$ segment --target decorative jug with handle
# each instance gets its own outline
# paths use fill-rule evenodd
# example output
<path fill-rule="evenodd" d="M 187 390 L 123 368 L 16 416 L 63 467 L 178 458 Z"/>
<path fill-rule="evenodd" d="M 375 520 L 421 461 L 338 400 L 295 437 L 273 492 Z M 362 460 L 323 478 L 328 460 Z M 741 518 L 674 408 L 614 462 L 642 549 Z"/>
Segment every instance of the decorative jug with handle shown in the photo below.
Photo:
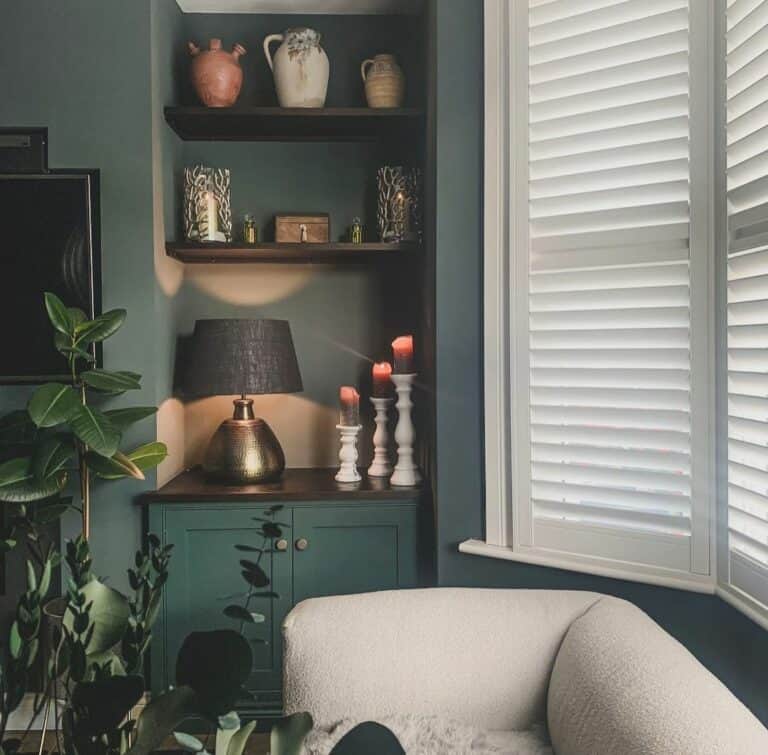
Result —
<path fill-rule="evenodd" d="M 402 106 L 405 90 L 405 77 L 394 56 L 390 54 L 378 54 L 372 59 L 365 59 L 361 65 L 361 73 L 364 84 L 366 98 L 369 108 L 397 108 Z"/>
<path fill-rule="evenodd" d="M 209 44 L 209 50 L 203 51 L 192 42 L 187 43 L 192 56 L 191 77 L 193 85 L 200 100 L 208 107 L 229 107 L 235 103 L 239 95 L 243 80 L 243 72 L 238 59 L 247 52 L 241 44 L 235 44 L 231 53 L 224 51 L 220 39 L 212 38 Z"/>
<path fill-rule="evenodd" d="M 281 107 L 322 108 L 325 103 L 329 74 L 329 63 L 327 55 L 320 45 L 321 34 L 309 28 L 295 28 L 287 30 L 284 34 L 271 34 L 264 39 L 263 48 L 268 63 L 273 72 L 278 100 Z M 280 41 L 281 44 L 273 58 L 268 47 L 275 41 Z"/>

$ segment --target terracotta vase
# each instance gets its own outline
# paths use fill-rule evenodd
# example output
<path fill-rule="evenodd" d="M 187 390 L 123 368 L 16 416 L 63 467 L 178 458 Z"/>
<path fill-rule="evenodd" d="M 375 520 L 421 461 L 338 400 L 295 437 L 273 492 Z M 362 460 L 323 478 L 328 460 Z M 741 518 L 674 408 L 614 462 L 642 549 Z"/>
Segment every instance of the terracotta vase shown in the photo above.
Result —
<path fill-rule="evenodd" d="M 389 54 L 380 54 L 371 59 L 364 60 L 361 66 L 361 73 L 365 86 L 365 92 L 368 106 L 372 108 L 397 108 L 402 106 L 405 92 L 405 77 L 394 56 Z"/>
<path fill-rule="evenodd" d="M 265 56 L 273 72 L 278 101 L 281 107 L 321 108 L 325 105 L 329 75 L 329 59 L 320 44 L 320 34 L 312 29 L 302 27 L 288 30 L 283 34 L 273 34 L 266 37 L 263 44 Z M 281 44 L 273 58 L 270 53 L 269 45 L 275 41 L 280 41 Z"/>
<path fill-rule="evenodd" d="M 193 59 L 191 65 L 191 79 L 196 92 L 203 104 L 209 107 L 230 107 L 237 101 L 243 81 L 243 72 L 238 59 L 247 52 L 241 44 L 235 44 L 231 53 L 221 50 L 221 40 L 213 37 L 209 44 L 209 50 L 203 51 L 192 42 L 187 43 Z"/>

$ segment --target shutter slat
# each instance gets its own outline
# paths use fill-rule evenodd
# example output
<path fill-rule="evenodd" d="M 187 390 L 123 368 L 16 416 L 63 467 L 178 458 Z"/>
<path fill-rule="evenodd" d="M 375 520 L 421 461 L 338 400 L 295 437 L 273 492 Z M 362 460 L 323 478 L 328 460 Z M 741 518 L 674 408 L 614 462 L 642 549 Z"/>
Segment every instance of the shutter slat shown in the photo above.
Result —
<path fill-rule="evenodd" d="M 744 418 L 729 416 L 728 421 L 728 434 L 730 439 L 747 442 L 754 445 L 760 445 L 768 450 L 768 425 L 760 421 L 752 420 Z"/>
<path fill-rule="evenodd" d="M 663 430 L 648 430 L 641 428 L 605 428 L 588 425 L 537 424 L 533 422 L 531 426 L 531 443 L 546 443 L 550 444 L 569 443 L 588 445 L 598 448 L 612 448 L 632 450 L 666 450 L 682 453 L 689 453 L 689 439 L 687 431 Z"/>
<path fill-rule="evenodd" d="M 671 285 L 646 288 L 626 288 L 603 291 L 597 297 L 594 290 L 541 293 L 532 295 L 530 301 L 530 312 L 577 311 L 599 311 L 614 310 L 623 306 L 628 307 L 663 308 L 688 306 L 689 288 L 683 285 Z"/>
<path fill-rule="evenodd" d="M 651 41 L 656 37 L 678 31 L 688 31 L 688 15 L 687 8 L 680 8 L 640 20 L 630 21 L 608 28 L 546 43 L 540 43 L 530 46 L 529 61 L 532 66 L 540 64 L 613 48 L 617 51 L 621 46 L 639 41 Z"/>
<path fill-rule="evenodd" d="M 640 408 L 626 409 L 599 408 L 585 407 L 539 406 L 531 405 L 531 421 L 539 424 L 562 425 L 590 425 L 603 428 L 661 430 L 666 431 L 689 432 L 690 422 L 687 412 L 670 410 L 648 410 Z"/>
<path fill-rule="evenodd" d="M 654 163 L 684 159 L 688 157 L 688 139 L 675 137 L 646 143 L 616 147 L 607 147 L 603 149 L 595 149 L 586 154 L 579 154 L 547 159 L 538 159 L 530 163 L 530 177 L 534 182 L 540 179 L 571 176 L 575 174 L 588 173 L 598 168 L 602 171 L 619 168 L 631 168 Z"/>
<path fill-rule="evenodd" d="M 533 449 L 532 458 L 536 462 L 567 463 L 573 464 L 584 463 L 595 463 L 604 467 L 627 468 L 640 467 L 655 471 L 690 475 L 690 458 L 689 454 L 660 450 L 651 450 L 602 448 L 589 445 L 536 443 Z"/>
<path fill-rule="evenodd" d="M 560 520 L 604 526 L 613 526 L 618 528 L 650 532 L 684 535 L 690 535 L 690 519 L 686 516 L 633 510 L 620 507 L 600 506 L 585 504 L 575 504 L 538 500 L 533 500 L 534 512 L 540 518 Z"/>
<path fill-rule="evenodd" d="M 632 146 L 640 144 L 650 144 L 683 138 L 687 137 L 687 119 L 684 115 L 637 124 L 623 125 L 596 132 L 581 133 L 540 140 L 531 143 L 529 150 L 532 161 L 573 156 Z"/>
<path fill-rule="evenodd" d="M 741 17 L 734 14 L 733 9 L 729 8 L 726 14 L 727 20 L 726 46 L 728 55 L 732 55 L 741 45 L 749 41 L 760 28 L 768 25 L 768 3 L 762 1 L 752 11 Z"/>
<path fill-rule="evenodd" d="M 532 383 L 537 386 L 566 388 L 571 387 L 614 388 L 655 388 L 673 390 L 689 390 L 690 382 L 689 373 L 684 370 L 658 369 L 631 370 L 613 369 L 550 369 L 532 369 Z"/>
<path fill-rule="evenodd" d="M 689 324 L 689 310 L 684 307 L 671 307 L 667 308 L 648 308 L 589 311 L 576 311 L 532 313 L 530 319 L 531 329 L 537 332 L 550 330 L 557 331 L 566 328 L 570 330 L 620 330 L 630 328 L 687 328 Z"/>
<path fill-rule="evenodd" d="M 550 330 L 539 332 L 532 332 L 530 340 L 531 349 L 537 351 L 542 350 L 585 349 L 585 350 L 622 348 L 643 349 L 651 348 L 664 349 L 684 349 L 688 347 L 689 334 L 687 328 L 666 327 L 668 328 L 642 329 L 568 330 Z"/>
<path fill-rule="evenodd" d="M 689 512 L 689 502 L 686 496 L 679 494 L 656 492 L 651 493 L 618 487 L 597 486 L 533 480 L 531 487 L 531 494 L 534 499 L 545 499 L 565 501 L 576 503 L 594 503 L 598 504 L 634 506 L 639 510 L 651 512 L 678 512 L 685 515 Z"/>
<path fill-rule="evenodd" d="M 689 350 L 663 349 L 630 350 L 612 349 L 603 351 L 593 350 L 578 351 L 554 350 L 531 352 L 531 368 L 547 367 L 568 368 L 596 367 L 614 369 L 661 369 L 665 368 L 680 369 L 688 369 L 690 364 Z"/>
<path fill-rule="evenodd" d="M 688 389 L 679 391 L 652 389 L 631 389 L 540 387 L 536 386 L 531 392 L 531 404 L 536 407 L 549 406 L 574 407 L 636 408 L 687 411 L 689 407 Z"/>
<path fill-rule="evenodd" d="M 603 131 L 628 126 L 647 124 L 687 115 L 688 109 L 688 98 L 684 95 L 674 95 L 646 102 L 605 109 L 601 114 L 601 126 Z M 594 120 L 590 113 L 585 114 L 552 119 L 530 126 L 530 144 L 537 145 L 544 141 L 573 136 L 591 134 L 594 130 Z M 740 121 L 746 129 L 749 124 L 749 114 L 745 114 Z"/>
<path fill-rule="evenodd" d="M 650 60 L 665 55 L 683 52 L 687 53 L 688 45 L 686 30 L 678 30 L 667 34 L 663 34 L 644 40 L 629 43 L 620 47 L 593 51 L 531 66 L 529 73 L 529 81 L 533 85 L 591 72 L 603 70 L 607 67 Z"/>
<path fill-rule="evenodd" d="M 660 161 L 633 166 L 605 170 L 599 169 L 571 176 L 563 176 L 534 180 L 530 182 L 530 199 L 535 199 L 570 195 L 576 199 L 581 193 L 614 189 L 620 189 L 653 184 L 683 181 L 688 181 L 688 162 L 687 157 L 675 160 Z"/>
<path fill-rule="evenodd" d="M 601 68 L 583 73 L 572 72 L 568 75 L 537 83 L 532 80 L 529 93 L 530 102 L 534 104 L 576 95 L 587 95 L 616 87 L 635 83 L 646 82 L 650 79 L 683 74 L 687 75 L 687 47 L 677 52 Z M 751 70 L 745 67 L 744 71 Z"/>

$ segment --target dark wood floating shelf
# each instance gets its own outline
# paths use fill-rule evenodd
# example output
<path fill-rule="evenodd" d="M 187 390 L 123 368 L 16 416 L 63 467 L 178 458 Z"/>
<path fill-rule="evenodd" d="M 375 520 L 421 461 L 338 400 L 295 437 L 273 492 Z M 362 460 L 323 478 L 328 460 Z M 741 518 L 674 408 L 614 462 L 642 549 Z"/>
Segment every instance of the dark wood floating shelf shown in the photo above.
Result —
<path fill-rule="evenodd" d="M 363 477 L 360 483 L 338 483 L 333 479 L 337 469 L 319 468 L 287 468 L 281 479 L 273 483 L 249 485 L 228 485 L 208 481 L 200 468 L 196 467 L 180 474 L 158 490 L 145 493 L 138 499 L 138 503 L 179 502 L 186 503 L 220 501 L 233 503 L 279 501 L 287 502 L 306 501 L 412 501 L 420 499 L 419 487 L 391 487 L 387 479 Z"/>
<path fill-rule="evenodd" d="M 370 141 L 382 139 L 399 139 L 423 127 L 424 111 L 418 108 L 372 109 L 366 107 L 309 109 L 304 108 L 255 107 L 210 108 L 195 106 L 165 107 L 165 120 L 183 140 L 204 141 Z"/>
<path fill-rule="evenodd" d="M 185 263 L 214 263 L 218 262 L 233 263 L 295 263 L 299 262 L 312 263 L 339 263 L 352 264 L 356 262 L 368 262 L 378 259 L 391 259 L 407 253 L 418 251 L 419 247 L 415 242 L 391 243 L 368 242 L 360 244 L 353 244 L 348 242 L 291 244 L 287 243 L 262 243 L 250 246 L 212 242 L 204 244 L 166 242 L 166 254 Z"/>

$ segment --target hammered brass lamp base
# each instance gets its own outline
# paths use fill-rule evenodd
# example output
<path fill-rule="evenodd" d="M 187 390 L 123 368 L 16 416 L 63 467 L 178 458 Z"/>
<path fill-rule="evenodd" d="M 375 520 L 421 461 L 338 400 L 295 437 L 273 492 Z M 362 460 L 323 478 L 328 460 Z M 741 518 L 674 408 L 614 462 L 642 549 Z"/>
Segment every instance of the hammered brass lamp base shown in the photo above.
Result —
<path fill-rule="evenodd" d="M 226 420 L 220 425 L 209 444 L 203 464 L 204 472 L 213 479 L 232 484 L 245 484 L 271 482 L 279 479 L 285 467 L 285 459 L 283 451 L 275 435 L 267 423 L 262 419 L 253 417 L 252 400 L 242 398 L 234 401 L 235 408 L 234 417 Z"/>

